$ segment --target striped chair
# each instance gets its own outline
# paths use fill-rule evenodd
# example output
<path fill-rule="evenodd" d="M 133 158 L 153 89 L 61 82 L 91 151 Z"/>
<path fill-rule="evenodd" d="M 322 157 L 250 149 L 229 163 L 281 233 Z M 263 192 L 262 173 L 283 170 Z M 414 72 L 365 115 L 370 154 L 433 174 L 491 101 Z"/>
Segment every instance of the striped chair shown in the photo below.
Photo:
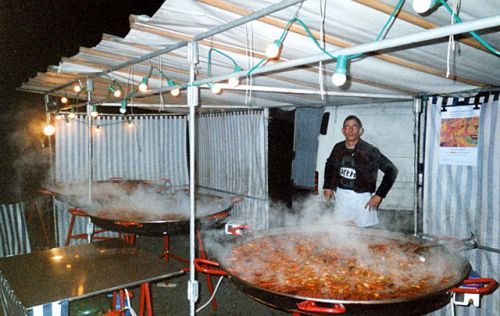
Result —
<path fill-rule="evenodd" d="M 24 202 L 13 204 L 0 204 L 0 258 L 28 253 L 31 251 L 30 242 L 25 217 Z M 9 284 L 0 271 L 0 315 L 25 315 L 26 311 L 11 289 Z"/>
<path fill-rule="evenodd" d="M 1 204 L 0 213 L 0 257 L 12 256 L 31 252 L 30 242 L 25 217 L 24 202 L 13 204 Z"/>

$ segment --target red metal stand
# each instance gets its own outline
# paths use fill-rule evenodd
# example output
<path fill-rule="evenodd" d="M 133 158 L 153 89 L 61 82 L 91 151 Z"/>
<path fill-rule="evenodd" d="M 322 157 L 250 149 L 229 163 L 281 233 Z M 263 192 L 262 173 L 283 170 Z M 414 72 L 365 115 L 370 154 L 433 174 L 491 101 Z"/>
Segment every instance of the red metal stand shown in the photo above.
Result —
<path fill-rule="evenodd" d="M 65 246 L 69 246 L 71 239 L 87 239 L 88 237 L 87 233 L 77 234 L 73 234 L 73 232 L 75 221 L 77 216 L 84 217 L 88 217 L 86 213 L 82 210 L 77 208 L 72 207 L 74 208 L 69 208 L 68 211 L 71 215 L 70 223 L 68 229 L 65 242 Z M 106 230 L 100 229 L 93 231 L 93 235 L 92 238 L 96 240 L 97 240 L 109 239 L 113 237 L 95 236 L 94 235 L 106 232 Z"/>
<path fill-rule="evenodd" d="M 196 231 L 196 235 L 198 243 L 199 250 L 199 254 L 202 259 L 207 259 L 207 256 L 204 248 L 200 230 L 198 228 Z M 211 296 L 212 295 L 214 291 L 212 282 L 210 274 L 204 274 L 206 275 L 207 283 L 207 287 Z M 215 311 L 217 310 L 217 303 L 215 297 L 214 297 L 211 303 L 212 307 L 212 310 Z"/>

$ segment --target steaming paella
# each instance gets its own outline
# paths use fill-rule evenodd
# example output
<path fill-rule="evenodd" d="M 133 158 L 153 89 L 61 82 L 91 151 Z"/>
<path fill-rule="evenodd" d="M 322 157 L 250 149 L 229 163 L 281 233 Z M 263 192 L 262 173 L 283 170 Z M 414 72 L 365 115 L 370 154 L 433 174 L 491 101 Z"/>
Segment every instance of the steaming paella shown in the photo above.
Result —
<path fill-rule="evenodd" d="M 290 233 L 257 237 L 234 247 L 224 264 L 228 271 L 239 279 L 269 291 L 303 297 L 352 301 L 371 301 L 397 299 L 422 296 L 446 288 L 455 275 L 453 263 L 444 261 L 438 254 L 427 250 L 423 256 L 420 251 L 422 244 L 371 236 L 365 240 L 349 243 L 324 233 L 295 233 Z"/>

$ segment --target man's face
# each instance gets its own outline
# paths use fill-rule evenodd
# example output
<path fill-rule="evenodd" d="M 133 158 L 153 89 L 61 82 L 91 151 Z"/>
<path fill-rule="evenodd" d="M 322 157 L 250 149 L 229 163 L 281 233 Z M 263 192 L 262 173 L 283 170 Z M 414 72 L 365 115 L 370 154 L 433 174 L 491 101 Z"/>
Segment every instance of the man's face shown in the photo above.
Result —
<path fill-rule="evenodd" d="M 359 139 L 361 135 L 361 129 L 359 125 L 356 120 L 352 119 L 353 120 L 347 120 L 344 124 L 342 130 L 342 132 L 348 142 L 357 142 Z"/>

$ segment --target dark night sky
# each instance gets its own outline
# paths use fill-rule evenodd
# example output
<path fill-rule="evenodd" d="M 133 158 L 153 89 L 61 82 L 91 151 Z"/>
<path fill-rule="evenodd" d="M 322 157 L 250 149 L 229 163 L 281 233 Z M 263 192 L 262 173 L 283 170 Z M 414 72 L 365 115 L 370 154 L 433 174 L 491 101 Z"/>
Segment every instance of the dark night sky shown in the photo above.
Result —
<path fill-rule="evenodd" d="M 0 135 L 2 142 L 0 153 L 0 166 L 2 173 L 0 180 L 0 204 L 28 199 L 33 189 L 40 185 L 38 179 L 44 177 L 46 163 L 40 159 L 44 138 L 40 131 L 33 127 L 35 121 L 43 122 L 44 117 L 43 95 L 17 92 L 16 88 L 39 72 L 45 72 L 49 65 L 57 65 L 62 57 L 69 57 L 75 55 L 80 47 L 93 47 L 99 43 L 103 33 L 124 37 L 129 31 L 129 14 L 152 16 L 165 0 L 64 0 L 0 0 L 0 100 Z"/>

